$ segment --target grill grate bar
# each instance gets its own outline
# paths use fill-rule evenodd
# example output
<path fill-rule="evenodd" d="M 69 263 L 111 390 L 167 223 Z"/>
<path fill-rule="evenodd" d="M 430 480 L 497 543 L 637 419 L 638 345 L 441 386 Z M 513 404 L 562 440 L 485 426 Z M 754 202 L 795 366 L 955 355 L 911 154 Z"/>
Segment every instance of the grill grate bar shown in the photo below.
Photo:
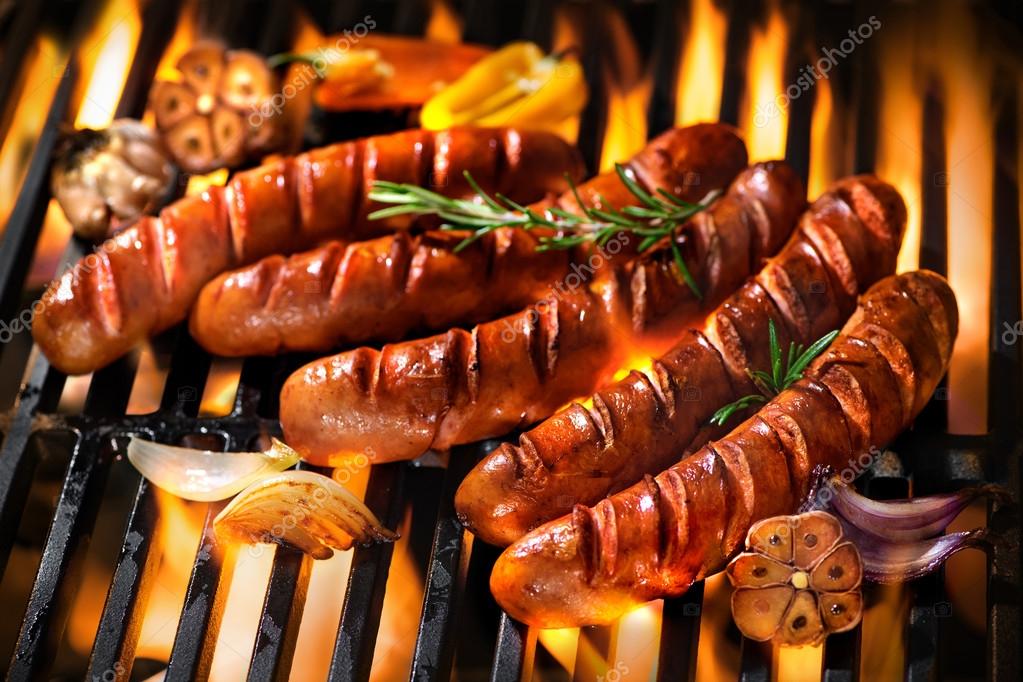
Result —
<path fill-rule="evenodd" d="M 691 586 L 685 594 L 677 598 L 664 600 L 659 648 L 658 679 L 664 682 L 695 679 L 702 606 L 704 594 L 704 582 L 700 581 Z"/>
<path fill-rule="evenodd" d="M 822 682 L 852 682 L 859 679 L 862 628 L 858 627 L 850 631 L 829 636 L 824 645 Z"/>
<path fill-rule="evenodd" d="M 536 631 L 513 619 L 502 611 L 500 618 L 497 640 L 490 677 L 490 682 L 518 682 L 522 677 L 524 672 L 528 672 L 532 666 L 532 658 L 536 645 Z"/>
<path fill-rule="evenodd" d="M 307 594 L 313 559 L 299 550 L 281 547 L 277 547 L 274 556 L 273 566 L 265 597 L 262 613 L 253 650 L 248 678 L 249 682 L 267 682 L 275 680 L 287 680 L 291 666 Z"/>
<path fill-rule="evenodd" d="M 740 648 L 740 671 L 739 678 L 740 682 L 770 682 L 774 661 L 774 652 L 770 642 L 756 642 L 742 637 Z"/>
<path fill-rule="evenodd" d="M 64 482 L 47 536 L 39 568 L 28 603 L 8 673 L 9 680 L 28 680 L 43 676 L 54 659 L 65 625 L 73 595 L 78 585 L 84 556 L 96 517 L 112 453 L 110 443 L 103 443 L 97 434 L 91 432 L 77 443 L 65 476 Z"/>
<path fill-rule="evenodd" d="M 184 682 L 208 676 L 223 613 L 223 609 L 230 586 L 237 552 L 233 547 L 218 543 L 212 527 L 212 521 L 225 503 L 216 503 L 209 506 L 187 590 L 165 678 L 166 682 Z"/>
<path fill-rule="evenodd" d="M 86 677 L 90 679 L 108 679 L 111 673 L 125 677 L 130 675 L 143 619 L 158 565 L 156 550 L 160 545 L 161 536 L 155 495 L 150 484 L 141 479 L 126 530 L 125 536 L 97 631 Z"/>
<path fill-rule="evenodd" d="M 460 482 L 483 453 L 489 450 L 492 443 L 485 442 L 479 445 L 458 447 L 451 450 L 449 465 L 445 472 L 424 590 L 424 599 L 413 657 L 410 680 L 442 680 L 450 677 L 454 651 L 454 639 L 452 635 L 457 617 L 457 609 L 460 596 L 459 582 L 464 555 L 464 528 L 457 519 L 454 507 L 454 496 Z"/>
<path fill-rule="evenodd" d="M 361 681 L 369 678 L 378 631 L 389 569 L 394 547 L 391 542 L 372 546 L 357 548 L 352 559 L 330 670 L 330 679 L 343 679 L 347 676 Z M 386 527 L 394 529 L 399 524 L 404 506 L 402 500 L 404 481 L 407 466 L 403 461 L 372 466 L 364 502 Z"/>
<path fill-rule="evenodd" d="M 1019 93 L 1011 86 L 1005 86 L 1006 92 L 996 93 L 996 100 L 1002 104 L 995 122 L 994 215 L 996 237 L 992 262 L 993 286 L 991 328 L 993 354 L 989 370 L 989 420 L 995 456 L 990 458 L 988 476 L 1008 486 L 1016 496 L 1016 505 L 994 506 L 988 512 L 988 527 L 1002 539 L 988 556 L 988 677 L 994 680 L 1016 680 L 1020 669 L 1021 629 L 1019 595 L 1021 573 L 1019 500 L 1023 498 L 1020 475 L 1023 414 L 1023 345 L 1018 337 L 1006 333 L 1023 320 L 1023 303 L 1021 299 L 1020 216 L 1020 195 L 1017 175 L 1020 134 L 1018 119 Z"/>

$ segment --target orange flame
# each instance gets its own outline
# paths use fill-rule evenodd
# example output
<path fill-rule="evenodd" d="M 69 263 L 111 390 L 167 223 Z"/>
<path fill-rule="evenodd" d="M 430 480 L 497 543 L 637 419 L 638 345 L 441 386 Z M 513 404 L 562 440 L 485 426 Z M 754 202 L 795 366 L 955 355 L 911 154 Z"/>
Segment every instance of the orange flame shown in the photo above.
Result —
<path fill-rule="evenodd" d="M 832 90 L 830 83 L 826 78 L 817 82 L 815 102 L 811 122 L 811 143 L 807 190 L 808 196 L 812 199 L 820 195 L 830 183 L 836 179 L 841 151 L 838 135 L 838 127 L 835 120 Z"/>
<path fill-rule="evenodd" d="M 645 145 L 647 132 L 646 113 L 652 90 L 652 79 L 650 73 L 644 73 L 638 49 L 623 17 L 618 11 L 606 9 L 606 26 L 610 44 L 603 75 L 607 93 L 606 112 L 606 125 L 600 163 L 600 172 L 611 170 L 616 162 L 627 159 Z"/>
<path fill-rule="evenodd" d="M 728 22 L 723 12 L 716 7 L 712 0 L 694 0 L 690 6 L 689 27 L 683 48 L 677 85 L 675 122 L 677 126 L 685 126 L 718 119 L 723 82 L 726 38 Z"/>
<path fill-rule="evenodd" d="M 74 123 L 76 127 L 104 128 L 111 122 L 136 48 L 141 28 L 137 4 L 132 0 L 110 0 L 87 37 L 82 41 L 80 50 L 82 73 L 91 75 Z"/>
<path fill-rule="evenodd" d="M 780 9 L 773 3 L 766 26 L 754 28 L 751 37 L 746 70 L 748 81 L 740 114 L 740 127 L 744 134 L 749 150 L 750 162 L 757 161 L 784 158 L 788 120 L 788 107 L 780 106 L 778 101 L 785 93 L 784 72 L 788 40 L 788 27 Z"/>
<path fill-rule="evenodd" d="M 460 42 L 463 28 L 461 19 L 446 0 L 431 0 L 431 13 L 426 27 L 425 34 L 426 39 L 438 42 L 452 44 Z"/>

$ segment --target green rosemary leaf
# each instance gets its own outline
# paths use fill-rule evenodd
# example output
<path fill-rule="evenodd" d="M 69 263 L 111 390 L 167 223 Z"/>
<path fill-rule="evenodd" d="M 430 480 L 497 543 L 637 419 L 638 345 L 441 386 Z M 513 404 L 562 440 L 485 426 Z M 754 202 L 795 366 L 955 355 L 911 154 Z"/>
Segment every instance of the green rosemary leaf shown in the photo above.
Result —
<path fill-rule="evenodd" d="M 464 170 L 463 175 L 470 186 L 485 203 L 496 211 L 505 211 L 504 207 L 486 193 L 479 185 L 468 170 Z"/>
<path fill-rule="evenodd" d="M 408 204 L 402 204 L 380 209 L 372 212 L 367 216 L 371 220 L 376 220 L 383 219 L 394 216 L 409 214 L 415 214 L 422 215 L 433 211 L 419 206 Z"/>
<path fill-rule="evenodd" d="M 802 373 L 808 365 L 830 345 L 839 333 L 839 330 L 834 330 L 816 341 L 807 348 L 788 369 L 787 374 L 793 377 L 788 383 L 794 382 L 802 377 Z"/>
<path fill-rule="evenodd" d="M 659 208 L 660 206 L 653 196 L 640 186 L 634 176 L 633 171 L 623 164 L 615 163 L 615 169 L 617 174 L 621 181 L 633 195 L 637 197 L 642 203 L 651 208 Z"/>
<path fill-rule="evenodd" d="M 745 396 L 735 401 L 724 406 L 715 412 L 709 421 L 713 425 L 722 426 L 737 412 L 745 409 L 754 403 L 765 403 L 767 399 L 763 396 L 754 394 Z"/>
<path fill-rule="evenodd" d="M 780 391 L 783 380 L 782 369 L 782 356 L 773 319 L 768 319 L 769 346 L 771 365 L 772 389 L 776 392 Z"/>
<path fill-rule="evenodd" d="M 684 261 L 681 251 L 676 243 L 673 239 L 671 242 L 671 249 L 677 271 L 698 300 L 703 300 L 703 296 L 701 292 Z"/>

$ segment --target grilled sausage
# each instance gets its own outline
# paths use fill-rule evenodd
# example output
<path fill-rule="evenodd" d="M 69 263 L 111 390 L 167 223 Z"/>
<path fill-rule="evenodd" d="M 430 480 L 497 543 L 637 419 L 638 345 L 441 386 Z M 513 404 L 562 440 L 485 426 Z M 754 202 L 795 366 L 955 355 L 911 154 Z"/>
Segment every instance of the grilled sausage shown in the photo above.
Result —
<path fill-rule="evenodd" d="M 346 245 L 335 243 L 289 258 L 274 256 L 216 278 L 204 287 L 191 314 L 190 328 L 194 337 L 208 350 L 219 355 L 238 356 L 275 353 L 288 350 L 327 351 L 344 344 L 399 340 L 414 331 L 434 331 L 458 325 L 469 325 L 520 309 L 542 298 L 550 285 L 569 274 L 570 254 L 565 251 L 536 252 L 542 232 L 507 228 L 494 231 L 457 254 L 453 251 L 466 234 L 435 231 L 413 237 L 405 233 Z M 723 189 L 746 165 L 746 148 L 730 125 L 702 124 L 668 131 L 652 141 L 627 164 L 647 187 L 676 191 L 689 201 L 697 201 L 710 191 Z M 595 177 L 578 188 L 581 199 L 593 206 L 605 201 L 616 207 L 636 202 L 614 171 Z M 580 214 L 581 210 L 571 190 L 556 200 L 560 208 Z"/>
<path fill-rule="evenodd" d="M 164 209 L 157 218 L 148 217 L 104 244 L 52 283 L 42 298 L 42 311 L 34 320 L 33 337 L 54 366 L 69 374 L 85 373 L 104 366 L 129 350 L 135 343 L 182 320 L 204 284 L 222 271 L 252 262 L 273 253 L 307 249 L 328 238 L 359 239 L 410 226 L 408 215 L 382 221 L 368 221 L 368 214 L 380 206 L 366 200 L 366 194 L 375 179 L 433 185 L 450 196 L 470 196 L 473 192 L 461 172 L 467 169 L 489 191 L 511 192 L 527 202 L 566 188 L 565 173 L 577 178 L 583 170 L 577 152 L 554 134 L 511 130 L 461 128 L 438 132 L 414 130 L 339 144 L 277 161 L 235 175 L 225 188 L 215 187 L 197 196 L 185 198 Z"/>
<path fill-rule="evenodd" d="M 592 396 L 592 409 L 575 403 L 520 437 L 518 445 L 505 444 L 485 457 L 463 481 L 455 501 L 461 520 L 485 541 L 504 546 L 544 522 L 567 513 L 576 504 L 591 504 L 676 461 L 680 453 L 691 451 L 724 432 L 707 424 L 716 409 L 756 390 L 744 370 L 769 368 L 767 336 L 768 321 L 773 319 L 783 348 L 791 341 L 805 346 L 843 323 L 855 308 L 855 295 L 894 270 L 906 218 L 905 205 L 895 188 L 872 177 L 854 177 L 837 182 L 809 208 L 789 242 L 763 269 L 705 320 L 701 328 L 685 331 L 677 345 L 654 362 L 649 373 L 636 371 Z"/>
<path fill-rule="evenodd" d="M 736 289 L 762 258 L 775 252 L 789 235 L 805 203 L 803 185 L 791 169 L 781 162 L 756 165 L 740 174 L 723 197 L 680 229 L 677 238 L 685 260 L 704 297 L 700 301 L 677 274 L 667 239 L 638 258 L 619 265 L 597 264 L 594 281 L 563 289 L 525 311 L 475 327 L 471 332 L 458 329 L 426 339 L 385 346 L 381 351 L 363 348 L 313 362 L 292 375 L 282 388 L 280 418 L 287 441 L 308 459 L 318 464 L 338 463 L 348 456 L 372 449 L 378 462 L 416 457 L 431 448 L 439 449 L 494 436 L 545 417 L 572 398 L 590 392 L 620 366 L 627 345 L 673 335 Z"/>
<path fill-rule="evenodd" d="M 491 589 L 499 604 L 514 618 L 542 628 L 608 623 L 629 609 L 651 599 L 682 594 L 695 581 L 721 569 L 756 521 L 775 515 L 793 513 L 808 493 L 813 467 L 827 464 L 840 471 L 871 446 L 883 446 L 909 425 L 922 408 L 948 366 L 957 327 L 957 311 L 953 293 L 942 277 L 923 271 L 886 278 L 870 289 L 834 344 L 809 367 L 804 377 L 720 440 L 711 443 L 667 469 L 589 507 L 581 506 L 519 539 L 500 556 L 491 575 Z"/>

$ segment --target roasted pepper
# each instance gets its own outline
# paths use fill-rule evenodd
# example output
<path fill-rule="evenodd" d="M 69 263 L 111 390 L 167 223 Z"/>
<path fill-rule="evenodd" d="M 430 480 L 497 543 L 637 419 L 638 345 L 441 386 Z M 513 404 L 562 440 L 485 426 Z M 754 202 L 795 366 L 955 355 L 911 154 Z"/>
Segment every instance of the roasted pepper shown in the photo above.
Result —
<path fill-rule="evenodd" d="M 460 78 L 426 102 L 421 113 L 421 125 L 427 129 L 441 129 L 463 124 L 486 126 L 516 126 L 530 128 L 555 128 L 566 119 L 579 113 L 585 104 L 588 93 L 581 66 L 576 58 L 570 54 L 547 55 L 533 42 L 514 42 L 477 62 Z"/>

